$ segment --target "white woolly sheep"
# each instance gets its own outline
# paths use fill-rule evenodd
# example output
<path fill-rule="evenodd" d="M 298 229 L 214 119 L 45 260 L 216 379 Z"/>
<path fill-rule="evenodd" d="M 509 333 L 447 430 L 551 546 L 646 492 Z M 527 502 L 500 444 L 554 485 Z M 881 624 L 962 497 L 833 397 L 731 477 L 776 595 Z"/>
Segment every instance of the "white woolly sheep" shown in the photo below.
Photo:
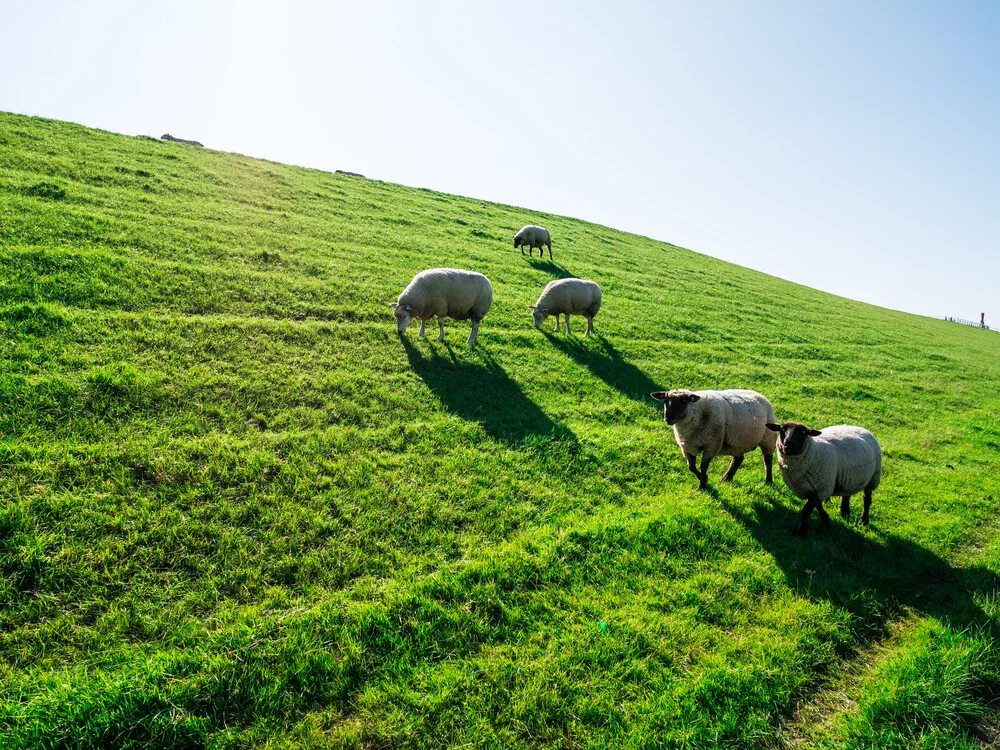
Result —
<path fill-rule="evenodd" d="M 552 252 L 551 237 L 549 232 L 546 228 L 535 225 L 527 225 L 520 230 L 514 237 L 514 248 L 521 248 L 522 255 L 524 255 L 524 246 L 529 247 L 529 258 L 535 248 L 539 249 L 540 254 L 540 258 L 544 256 L 544 247 L 547 245 L 551 261 L 552 257 Z"/>
<path fill-rule="evenodd" d="M 675 438 L 687 461 L 688 467 L 699 479 L 698 489 L 705 489 L 708 483 L 707 469 L 714 456 L 725 455 L 734 457 L 722 481 L 731 481 L 744 460 L 744 455 L 759 447 L 763 454 L 766 472 L 765 483 L 772 484 L 772 464 L 776 436 L 766 428 L 766 423 L 774 421 L 774 412 L 771 404 L 763 395 L 751 390 L 704 390 L 693 392 L 686 389 L 676 389 L 668 392 L 660 391 L 649 394 L 652 398 L 664 402 L 664 422 L 674 427 Z M 700 470 L 696 466 L 695 459 L 702 454 Z"/>
<path fill-rule="evenodd" d="M 817 509 L 824 525 L 829 525 L 830 519 L 822 504 L 833 495 L 841 496 L 841 514 L 844 519 L 850 518 L 850 496 L 860 491 L 864 491 L 864 505 L 860 523 L 868 526 L 872 492 L 880 485 L 882 460 L 881 446 L 870 431 L 857 426 L 839 425 L 816 430 L 794 421 L 779 424 L 769 423 L 766 428 L 778 434 L 778 461 L 785 484 L 800 498 L 806 500 L 798 528 L 792 533 L 803 537 L 807 532 L 807 523 L 813 509 Z"/>
<path fill-rule="evenodd" d="M 566 325 L 566 332 L 571 335 L 570 314 L 584 315 L 587 320 L 586 336 L 594 332 L 593 320 L 601 306 L 602 296 L 600 288 L 595 282 L 576 278 L 568 278 L 550 281 L 544 288 L 535 305 L 529 306 L 534 320 L 535 327 L 539 328 L 548 316 L 555 315 L 556 319 L 555 331 L 559 332 L 559 316 L 564 314 Z"/>
<path fill-rule="evenodd" d="M 445 341 L 443 318 L 448 317 L 458 320 L 472 319 L 472 326 L 467 345 L 474 345 L 477 341 L 479 326 L 492 304 L 492 286 L 487 277 L 480 273 L 460 269 L 439 268 L 425 270 L 417 274 L 399 296 L 396 303 L 391 303 L 397 323 L 397 329 L 400 336 L 405 332 L 413 318 L 421 319 L 419 335 L 424 337 L 426 320 L 437 315 L 440 332 L 438 340 Z"/>

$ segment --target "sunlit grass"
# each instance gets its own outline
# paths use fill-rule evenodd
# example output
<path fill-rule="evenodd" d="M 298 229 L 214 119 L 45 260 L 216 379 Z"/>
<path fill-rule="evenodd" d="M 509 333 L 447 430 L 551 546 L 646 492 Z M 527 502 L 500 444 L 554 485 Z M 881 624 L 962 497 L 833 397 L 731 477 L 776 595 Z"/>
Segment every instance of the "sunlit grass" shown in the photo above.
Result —
<path fill-rule="evenodd" d="M 378 747 L 505 746 L 604 747 L 979 747 L 997 738 L 997 502 L 1000 497 L 1000 335 L 836 298 L 658 242 L 563 217 L 27 117 L 0 116 L 0 747 Z M 868 529 L 838 520 L 804 540 L 789 536 L 799 505 L 780 482 L 765 488 L 760 454 L 750 456 L 732 485 L 719 485 L 725 461 L 711 467 L 712 491 L 699 494 L 649 391 L 679 387 L 751 387 L 769 396 L 780 420 L 863 424 L 882 441 L 886 465 Z M 447 343 L 396 335 L 389 305 L 417 270 L 436 266 L 471 268 L 491 277 L 495 301 L 473 351 L 464 345 L 469 323 L 447 322 Z M 535 331 L 528 308 L 548 280 L 568 274 L 598 280 L 605 295 L 595 338 Z M 523 258 L 509 238 L 530 221 L 552 230 L 554 261 Z"/>

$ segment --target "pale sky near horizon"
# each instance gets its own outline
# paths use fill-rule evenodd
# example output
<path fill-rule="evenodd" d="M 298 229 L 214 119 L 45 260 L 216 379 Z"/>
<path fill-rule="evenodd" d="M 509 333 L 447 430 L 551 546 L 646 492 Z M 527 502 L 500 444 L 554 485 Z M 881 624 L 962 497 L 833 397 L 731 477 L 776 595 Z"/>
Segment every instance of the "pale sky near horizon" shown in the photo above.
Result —
<path fill-rule="evenodd" d="M 0 110 L 60 119 L 122 133 L 192 137 L 213 148 L 322 169 L 346 169 L 380 179 L 572 216 L 648 236 L 850 298 L 930 316 L 954 316 L 1000 324 L 1000 2 L 578 2 L 386 2 L 253 1 L 89 2 L 0 0 Z"/>

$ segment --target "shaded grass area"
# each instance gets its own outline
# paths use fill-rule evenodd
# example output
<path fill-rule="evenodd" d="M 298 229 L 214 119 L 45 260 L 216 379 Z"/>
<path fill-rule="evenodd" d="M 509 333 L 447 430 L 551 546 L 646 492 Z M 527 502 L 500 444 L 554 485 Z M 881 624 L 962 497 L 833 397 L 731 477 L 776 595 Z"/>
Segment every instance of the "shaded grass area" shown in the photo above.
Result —
<path fill-rule="evenodd" d="M 1000 367 L 996 334 L 875 308 L 810 290 L 658 242 L 563 217 L 32 118 L 0 115 L 0 747 L 243 747 L 532 746 L 573 747 L 984 747 L 997 737 L 997 500 L 1000 496 Z M 865 425 L 881 439 L 886 463 L 869 530 L 838 520 L 801 541 L 787 535 L 800 505 L 781 485 L 763 487 L 758 453 L 732 483 L 698 494 L 649 391 L 673 387 L 750 387 L 770 397 L 781 419 Z M 448 343 L 397 335 L 387 306 L 417 271 L 434 265 L 473 268 L 490 276 L 496 296 L 474 351 L 464 345 L 468 324 L 447 323 Z M 599 281 L 605 298 L 594 337 L 535 331 L 527 308 L 548 281 L 574 275 Z M 522 258 L 508 238 L 532 221 L 547 225 L 556 238 L 553 261 Z"/>

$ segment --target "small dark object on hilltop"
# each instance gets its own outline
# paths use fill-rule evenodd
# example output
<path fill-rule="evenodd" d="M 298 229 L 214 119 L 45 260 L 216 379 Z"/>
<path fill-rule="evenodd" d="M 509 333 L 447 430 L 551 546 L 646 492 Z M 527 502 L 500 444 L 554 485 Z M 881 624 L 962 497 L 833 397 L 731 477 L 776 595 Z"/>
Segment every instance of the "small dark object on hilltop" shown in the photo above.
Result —
<path fill-rule="evenodd" d="M 339 174 L 366 179 L 363 174 L 337 169 L 334 173 Z"/>
<path fill-rule="evenodd" d="M 181 143 L 199 147 L 203 147 L 203 144 L 197 141 L 178 138 L 167 133 L 160 137 L 163 140 Z"/>

